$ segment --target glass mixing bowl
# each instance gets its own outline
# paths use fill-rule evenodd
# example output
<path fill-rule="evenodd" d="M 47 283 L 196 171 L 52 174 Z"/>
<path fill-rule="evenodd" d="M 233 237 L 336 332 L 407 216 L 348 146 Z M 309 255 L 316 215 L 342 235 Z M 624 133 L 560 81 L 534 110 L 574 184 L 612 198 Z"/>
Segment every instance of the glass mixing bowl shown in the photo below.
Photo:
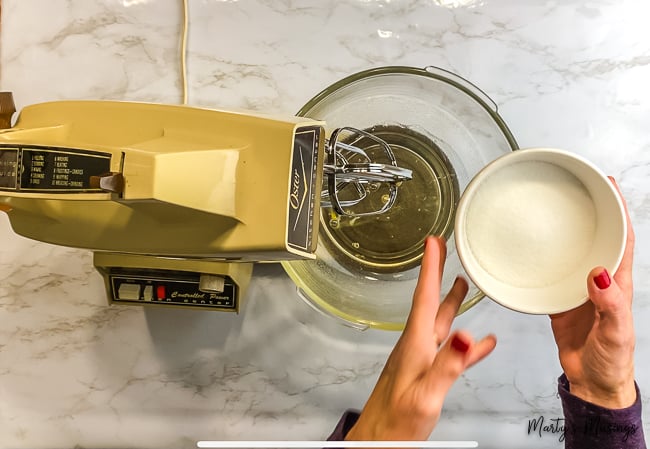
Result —
<path fill-rule="evenodd" d="M 402 330 L 409 312 L 426 237 L 431 234 L 447 238 L 447 256 L 442 284 L 443 293 L 450 288 L 457 275 L 465 275 L 453 242 L 454 215 L 460 195 L 474 175 L 489 162 L 506 153 L 518 149 L 514 138 L 498 113 L 496 104 L 482 91 L 466 80 L 439 68 L 383 67 L 360 72 L 331 85 L 308 102 L 296 115 L 326 121 L 328 135 L 336 128 L 347 126 L 364 130 L 380 137 L 390 145 L 399 166 L 413 170 L 413 178 L 400 185 L 395 205 L 385 214 L 366 217 L 339 216 L 330 208 L 321 208 L 316 260 L 283 261 L 284 269 L 297 286 L 299 295 L 316 309 L 359 329 L 371 327 L 388 330 Z M 358 207 L 381 203 L 386 197 L 385 186 L 367 186 L 367 197 Z M 459 313 L 465 312 L 484 296 L 472 283 Z M 369 155 L 381 159 L 375 148 L 364 148 Z"/>

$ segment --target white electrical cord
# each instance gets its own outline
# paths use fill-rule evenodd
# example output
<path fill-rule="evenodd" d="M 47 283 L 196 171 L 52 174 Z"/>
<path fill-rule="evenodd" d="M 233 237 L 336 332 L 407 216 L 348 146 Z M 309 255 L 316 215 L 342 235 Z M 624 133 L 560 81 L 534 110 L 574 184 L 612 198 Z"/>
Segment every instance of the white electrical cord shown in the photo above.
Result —
<path fill-rule="evenodd" d="M 187 106 L 188 100 L 188 91 L 187 68 L 187 53 L 188 27 L 189 16 L 188 11 L 188 0 L 182 0 L 182 18 L 181 53 L 180 58 L 181 72 L 182 94 L 182 104 Z"/>

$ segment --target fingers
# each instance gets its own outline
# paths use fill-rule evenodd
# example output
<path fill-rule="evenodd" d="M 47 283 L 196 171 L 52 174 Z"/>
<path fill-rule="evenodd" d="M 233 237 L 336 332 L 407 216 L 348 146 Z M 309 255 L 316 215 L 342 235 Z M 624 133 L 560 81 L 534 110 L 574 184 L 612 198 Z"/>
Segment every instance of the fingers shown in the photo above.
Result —
<path fill-rule="evenodd" d="M 444 239 L 437 237 L 427 237 L 426 244 L 419 276 L 413 299 L 413 304 L 406 325 L 405 332 L 414 333 L 425 332 L 427 336 L 432 336 L 436 315 L 438 311 L 440 292 L 440 286 L 445 257 L 446 257 L 446 245 Z"/>
<path fill-rule="evenodd" d="M 627 233 L 626 245 L 622 259 L 618 269 L 615 274 L 616 282 L 625 290 L 632 290 L 632 271 L 635 236 L 630 218 L 627 204 L 617 183 L 613 177 L 609 177 L 610 180 L 615 187 L 623 204 L 626 215 Z"/>
<path fill-rule="evenodd" d="M 470 355 L 468 359 L 468 363 L 466 369 L 474 365 L 486 357 L 495 349 L 497 342 L 496 336 L 494 334 L 490 334 L 478 342 L 476 344 L 474 349 Z"/>
<path fill-rule="evenodd" d="M 438 313 L 435 322 L 435 331 L 439 341 L 445 340 L 449 334 L 452 323 L 458 311 L 460 306 L 468 291 L 468 285 L 466 280 L 460 277 L 457 277 L 451 289 L 439 307 Z"/>
<path fill-rule="evenodd" d="M 489 335 L 476 343 L 468 332 L 458 331 L 451 335 L 447 341 L 440 349 L 425 379 L 429 397 L 436 398 L 441 403 L 449 390 L 458 377 L 469 367 L 480 361 L 492 352 L 496 345 L 496 339 L 494 335 Z"/>

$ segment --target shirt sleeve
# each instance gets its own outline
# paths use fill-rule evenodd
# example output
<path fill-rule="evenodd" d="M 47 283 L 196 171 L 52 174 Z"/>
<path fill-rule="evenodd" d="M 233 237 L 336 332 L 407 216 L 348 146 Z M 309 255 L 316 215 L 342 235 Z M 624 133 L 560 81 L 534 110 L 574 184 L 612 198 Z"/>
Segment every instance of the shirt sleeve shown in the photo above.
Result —
<path fill-rule="evenodd" d="M 618 409 L 608 409 L 583 400 L 571 394 L 569 382 L 564 373 L 558 380 L 558 390 L 562 403 L 565 419 L 565 449 L 646 449 L 641 414 L 642 408 L 639 387 L 635 384 L 637 396 L 635 403 L 628 408 Z"/>
<path fill-rule="evenodd" d="M 327 441 L 343 441 L 347 434 L 357 421 L 359 417 L 360 412 L 356 410 L 347 410 L 342 416 L 332 434 L 328 437 Z"/>

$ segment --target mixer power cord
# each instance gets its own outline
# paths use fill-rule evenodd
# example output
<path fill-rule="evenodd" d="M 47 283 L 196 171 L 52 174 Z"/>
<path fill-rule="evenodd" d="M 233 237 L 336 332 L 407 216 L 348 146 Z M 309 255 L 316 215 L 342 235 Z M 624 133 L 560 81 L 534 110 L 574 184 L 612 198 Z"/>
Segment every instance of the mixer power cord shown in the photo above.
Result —
<path fill-rule="evenodd" d="M 181 37 L 180 62 L 181 70 L 182 98 L 182 105 L 188 105 L 188 91 L 187 68 L 187 46 L 189 23 L 189 13 L 188 0 L 182 0 L 182 14 Z"/>

